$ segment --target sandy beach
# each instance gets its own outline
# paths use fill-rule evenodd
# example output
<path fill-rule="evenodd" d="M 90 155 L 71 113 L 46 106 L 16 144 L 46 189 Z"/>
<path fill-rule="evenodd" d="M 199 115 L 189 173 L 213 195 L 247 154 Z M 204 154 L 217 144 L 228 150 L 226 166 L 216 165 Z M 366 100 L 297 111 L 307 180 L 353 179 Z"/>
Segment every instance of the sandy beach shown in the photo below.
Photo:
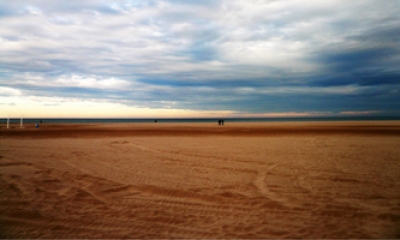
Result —
<path fill-rule="evenodd" d="M 42 124 L 37 130 L 33 125 L 0 127 L 0 238 L 286 238 L 400 238 L 400 121 L 369 122 L 226 123 L 224 127 L 208 123 L 77 124 Z"/>

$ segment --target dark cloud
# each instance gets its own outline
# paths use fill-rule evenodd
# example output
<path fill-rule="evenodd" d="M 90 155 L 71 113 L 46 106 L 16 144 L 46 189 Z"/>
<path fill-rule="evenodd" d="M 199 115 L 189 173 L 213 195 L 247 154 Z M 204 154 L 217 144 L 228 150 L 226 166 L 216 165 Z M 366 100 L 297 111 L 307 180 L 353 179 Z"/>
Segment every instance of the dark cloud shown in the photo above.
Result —
<path fill-rule="evenodd" d="M 357 70 L 358 69 L 365 69 L 378 67 L 387 64 L 385 60 L 399 55 L 400 51 L 396 48 L 391 48 L 385 47 L 383 48 L 354 49 L 333 49 L 329 52 L 322 53 L 317 57 L 316 61 L 319 61 L 326 66 L 334 71 L 344 72 Z"/>
<path fill-rule="evenodd" d="M 357 35 L 351 36 L 347 39 L 363 43 L 375 43 L 380 45 L 397 44 L 400 40 L 400 27 L 395 25 L 394 26 L 390 26 L 386 27 L 382 26 L 378 26 L 375 28 L 371 29 L 360 35 Z"/>
<path fill-rule="evenodd" d="M 362 86 L 381 85 L 400 85 L 400 71 L 387 72 L 373 71 L 366 71 L 359 73 L 355 73 L 354 77 L 357 81 L 357 85 L 358 84 Z"/>
<path fill-rule="evenodd" d="M 331 49 L 327 52 L 318 53 L 318 56 L 313 60 L 320 64 L 324 70 L 324 74 L 316 77 L 309 83 L 315 86 L 331 86 L 350 85 L 354 84 L 362 86 L 379 85 L 396 85 L 400 84 L 400 71 L 396 70 L 397 61 L 400 51 L 397 47 L 389 48 L 388 46 L 383 48 L 353 49 L 336 49 L 338 50 Z"/>

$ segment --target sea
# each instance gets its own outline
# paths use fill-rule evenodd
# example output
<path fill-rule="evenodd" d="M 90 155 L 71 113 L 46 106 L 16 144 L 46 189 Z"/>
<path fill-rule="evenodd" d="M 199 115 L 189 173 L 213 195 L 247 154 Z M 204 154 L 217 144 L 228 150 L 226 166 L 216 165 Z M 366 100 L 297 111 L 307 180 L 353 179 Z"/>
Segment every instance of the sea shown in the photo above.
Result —
<path fill-rule="evenodd" d="M 218 122 L 219 119 L 223 119 L 225 123 L 234 122 L 295 122 L 318 121 L 381 121 L 400 120 L 400 116 L 348 116 L 344 117 L 302 117 L 262 118 L 23 118 L 23 124 L 37 123 L 68 124 L 84 124 L 107 123 L 153 123 L 157 120 L 157 123 L 209 123 Z M 10 124 L 20 124 L 20 118 L 10 118 Z M 0 124 L 7 124 L 7 118 L 0 118 Z"/>

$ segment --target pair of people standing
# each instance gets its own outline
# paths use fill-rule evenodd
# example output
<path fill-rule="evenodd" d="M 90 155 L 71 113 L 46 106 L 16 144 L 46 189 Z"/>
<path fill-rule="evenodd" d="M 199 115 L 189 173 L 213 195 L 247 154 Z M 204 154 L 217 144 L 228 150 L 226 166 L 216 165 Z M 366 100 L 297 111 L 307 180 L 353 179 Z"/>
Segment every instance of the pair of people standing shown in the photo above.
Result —
<path fill-rule="evenodd" d="M 224 125 L 224 120 L 218 120 L 218 124 L 220 125 Z"/>

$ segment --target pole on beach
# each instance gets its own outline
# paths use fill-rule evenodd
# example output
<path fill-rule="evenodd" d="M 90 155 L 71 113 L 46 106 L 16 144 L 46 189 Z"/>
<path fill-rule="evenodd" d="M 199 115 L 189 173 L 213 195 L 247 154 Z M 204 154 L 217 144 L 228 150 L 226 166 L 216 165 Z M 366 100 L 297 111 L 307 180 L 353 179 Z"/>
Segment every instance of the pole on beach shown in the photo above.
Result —
<path fill-rule="evenodd" d="M 7 128 L 9 128 L 10 123 L 10 119 L 8 117 L 7 119 Z"/>
<path fill-rule="evenodd" d="M 23 118 L 21 118 L 20 121 L 20 128 L 23 128 Z"/>

